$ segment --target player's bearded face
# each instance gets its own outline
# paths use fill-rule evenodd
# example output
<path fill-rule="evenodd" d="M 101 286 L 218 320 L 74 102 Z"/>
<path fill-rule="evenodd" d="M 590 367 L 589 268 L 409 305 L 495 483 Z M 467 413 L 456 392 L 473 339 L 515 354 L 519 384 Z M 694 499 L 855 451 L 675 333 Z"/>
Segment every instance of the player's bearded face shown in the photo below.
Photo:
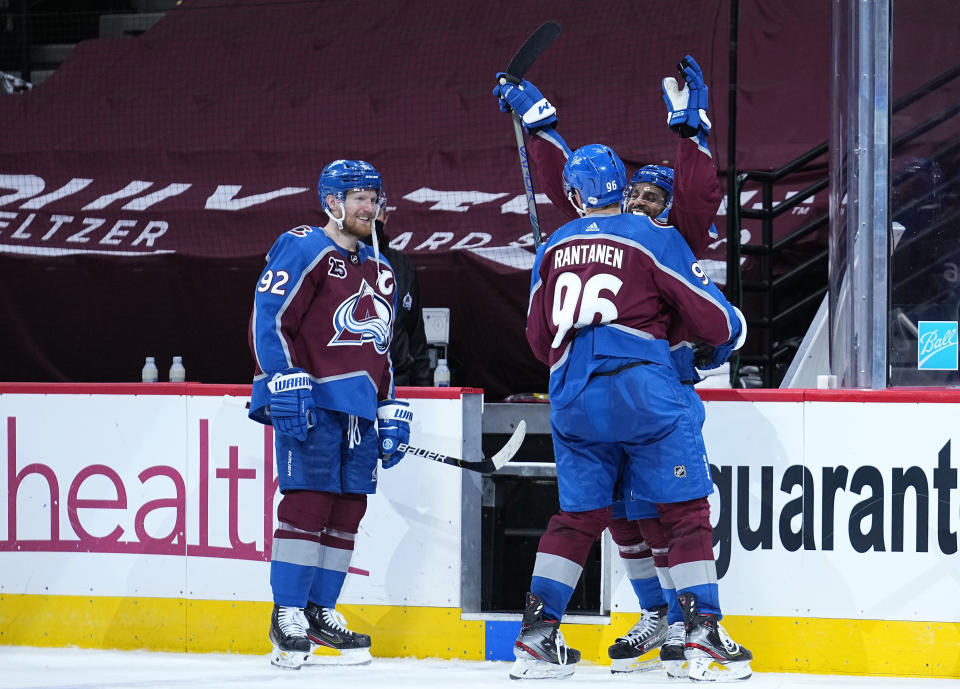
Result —
<path fill-rule="evenodd" d="M 658 186 L 647 183 L 640 183 L 633 186 L 628 196 L 626 207 L 627 213 L 641 214 L 653 218 L 659 216 L 666 207 L 667 195 L 665 191 Z"/>
<path fill-rule="evenodd" d="M 345 196 L 343 206 L 344 216 L 343 225 L 345 231 L 359 238 L 369 237 L 371 230 L 371 224 L 375 218 L 378 210 L 377 206 L 378 192 L 374 190 L 348 191 Z"/>

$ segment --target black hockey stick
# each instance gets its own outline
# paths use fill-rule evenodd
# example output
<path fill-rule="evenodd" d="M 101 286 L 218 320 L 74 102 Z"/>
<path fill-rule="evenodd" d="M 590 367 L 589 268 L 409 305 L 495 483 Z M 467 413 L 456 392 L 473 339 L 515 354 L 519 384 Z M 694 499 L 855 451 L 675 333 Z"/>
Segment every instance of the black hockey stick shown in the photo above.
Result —
<path fill-rule="evenodd" d="M 505 71 L 506 77 L 501 79 L 501 84 L 509 81 L 519 84 L 527 71 L 548 46 L 560 35 L 561 27 L 557 22 L 547 21 L 534 31 L 516 53 Z M 532 226 L 535 247 L 539 247 L 542 242 L 542 236 L 523 133 L 520 117 L 515 111 L 512 117 L 528 207 L 528 212 Z"/>
<path fill-rule="evenodd" d="M 492 458 L 475 461 L 470 461 L 450 456 L 402 443 L 398 446 L 398 451 L 458 467 L 466 470 L 484 473 L 492 473 L 497 471 L 514 456 L 524 440 L 526 425 L 524 420 L 520 420 L 517 427 L 508 441 Z"/>
<path fill-rule="evenodd" d="M 558 36 L 561 32 L 560 24 L 550 21 L 544 23 L 533 32 L 515 54 L 505 71 L 519 82 L 535 61 Z"/>
<path fill-rule="evenodd" d="M 507 443 L 492 458 L 472 461 L 450 456 L 402 443 L 398 447 L 399 451 L 451 465 L 467 470 L 485 473 L 492 473 L 497 471 L 515 455 L 525 438 L 526 422 L 521 419 Z M 249 399 L 224 394 L 224 402 L 232 406 L 237 406 L 249 409 L 250 405 Z M 309 426 L 313 427 L 312 419 L 308 419 Z"/>

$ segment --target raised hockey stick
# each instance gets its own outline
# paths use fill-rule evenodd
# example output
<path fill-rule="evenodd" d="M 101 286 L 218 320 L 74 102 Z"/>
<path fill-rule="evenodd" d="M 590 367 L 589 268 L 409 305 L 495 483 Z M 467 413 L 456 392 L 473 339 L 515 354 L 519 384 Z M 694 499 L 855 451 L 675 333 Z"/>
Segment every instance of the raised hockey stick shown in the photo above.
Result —
<path fill-rule="evenodd" d="M 505 71 L 506 77 L 501 79 L 503 84 L 508 80 L 519 84 L 526 72 L 540 55 L 560 35 L 561 27 L 557 22 L 547 21 L 534 31 L 516 53 Z M 520 117 L 515 111 L 512 117 L 528 207 L 528 212 L 533 230 L 534 246 L 539 247 L 542 242 L 542 236 L 523 133 Z"/>
<path fill-rule="evenodd" d="M 515 430 L 507 442 L 492 458 L 475 461 L 470 461 L 450 456 L 402 443 L 398 446 L 398 451 L 458 467 L 466 470 L 484 473 L 492 473 L 497 471 L 509 461 L 517 452 L 525 437 L 526 424 L 524 420 L 520 420 Z"/>
<path fill-rule="evenodd" d="M 535 61 L 558 36 L 561 32 L 560 24 L 550 21 L 544 23 L 533 32 L 515 54 L 505 71 L 519 82 Z"/>

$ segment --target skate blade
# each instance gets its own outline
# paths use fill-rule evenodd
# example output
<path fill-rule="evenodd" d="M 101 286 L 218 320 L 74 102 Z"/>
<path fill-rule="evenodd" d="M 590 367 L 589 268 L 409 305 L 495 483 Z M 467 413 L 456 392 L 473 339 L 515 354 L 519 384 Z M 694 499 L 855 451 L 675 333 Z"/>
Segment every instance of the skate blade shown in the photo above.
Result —
<path fill-rule="evenodd" d="M 310 666 L 334 666 L 367 665 L 372 662 L 372 656 L 369 648 L 351 649 L 347 649 L 336 652 L 331 652 L 325 647 L 321 647 L 326 652 L 320 653 L 311 653 L 307 658 L 306 664 Z"/>
<path fill-rule="evenodd" d="M 574 674 L 576 664 L 560 665 L 541 660 L 517 658 L 510 671 L 510 678 L 515 680 L 534 679 L 565 679 Z"/>
<path fill-rule="evenodd" d="M 689 660 L 689 680 L 696 682 L 729 682 L 745 680 L 752 676 L 752 670 L 749 661 L 734 661 L 724 664 L 718 662 L 710 658 L 697 658 Z"/>
<path fill-rule="evenodd" d="M 672 660 L 670 661 L 661 661 L 668 677 L 672 679 L 688 679 L 689 671 L 687 661 Z"/>
<path fill-rule="evenodd" d="M 610 671 L 614 674 L 642 672 L 657 672 L 661 671 L 665 668 L 659 659 L 642 660 L 639 658 L 611 659 Z"/>
<path fill-rule="evenodd" d="M 309 654 L 303 652 L 287 651 L 281 650 L 275 646 L 271 658 L 271 664 L 282 669 L 293 670 L 299 670 L 303 664 L 307 661 Z"/>

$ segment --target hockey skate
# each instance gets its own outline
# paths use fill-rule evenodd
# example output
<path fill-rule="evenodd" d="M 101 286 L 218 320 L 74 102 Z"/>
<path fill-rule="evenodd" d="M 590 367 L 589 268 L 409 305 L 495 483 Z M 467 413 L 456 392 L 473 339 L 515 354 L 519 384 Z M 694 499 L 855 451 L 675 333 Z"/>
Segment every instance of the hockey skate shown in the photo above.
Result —
<path fill-rule="evenodd" d="M 688 679 L 688 665 L 685 655 L 686 630 L 684 622 L 680 621 L 669 625 L 665 640 L 660 648 L 660 661 L 665 670 L 668 677 L 676 679 Z"/>
<path fill-rule="evenodd" d="M 523 617 L 520 635 L 515 642 L 514 653 L 516 660 L 509 674 L 511 679 L 560 679 L 570 677 L 574 672 L 576 663 L 580 660 L 581 655 L 579 651 L 567 646 L 559 629 L 560 620 L 543 620 L 543 601 L 537 594 L 528 593 L 526 607 Z"/>
<path fill-rule="evenodd" d="M 643 610 L 640 619 L 627 634 L 616 639 L 615 643 L 609 647 L 608 654 L 611 659 L 610 669 L 612 673 L 626 673 L 659 669 L 661 663 L 655 659 L 640 661 L 642 656 L 662 646 L 667 635 L 667 606 L 663 605 L 649 611 Z"/>
<path fill-rule="evenodd" d="M 371 640 L 369 635 L 353 632 L 347 628 L 345 617 L 333 608 L 324 608 L 308 602 L 304 615 L 308 624 L 306 633 L 310 641 L 315 645 L 312 650 L 318 647 L 326 647 L 339 651 L 339 655 L 331 655 L 311 653 L 308 662 L 312 665 L 367 665 L 373 660 L 370 652 Z"/>
<path fill-rule="evenodd" d="M 311 644 L 306 632 L 307 622 L 302 609 L 296 607 L 280 606 L 274 603 L 269 634 L 269 638 L 273 646 L 271 661 L 273 665 L 287 669 L 299 670 L 311 653 Z"/>
<path fill-rule="evenodd" d="M 688 593 L 683 593 L 678 597 L 684 616 L 686 627 L 685 655 L 688 662 L 689 678 L 693 681 L 718 681 L 722 682 L 748 679 L 752 674 L 750 663 L 753 654 L 747 649 L 734 642 L 719 623 L 716 615 L 699 613 L 695 595 Z"/>

